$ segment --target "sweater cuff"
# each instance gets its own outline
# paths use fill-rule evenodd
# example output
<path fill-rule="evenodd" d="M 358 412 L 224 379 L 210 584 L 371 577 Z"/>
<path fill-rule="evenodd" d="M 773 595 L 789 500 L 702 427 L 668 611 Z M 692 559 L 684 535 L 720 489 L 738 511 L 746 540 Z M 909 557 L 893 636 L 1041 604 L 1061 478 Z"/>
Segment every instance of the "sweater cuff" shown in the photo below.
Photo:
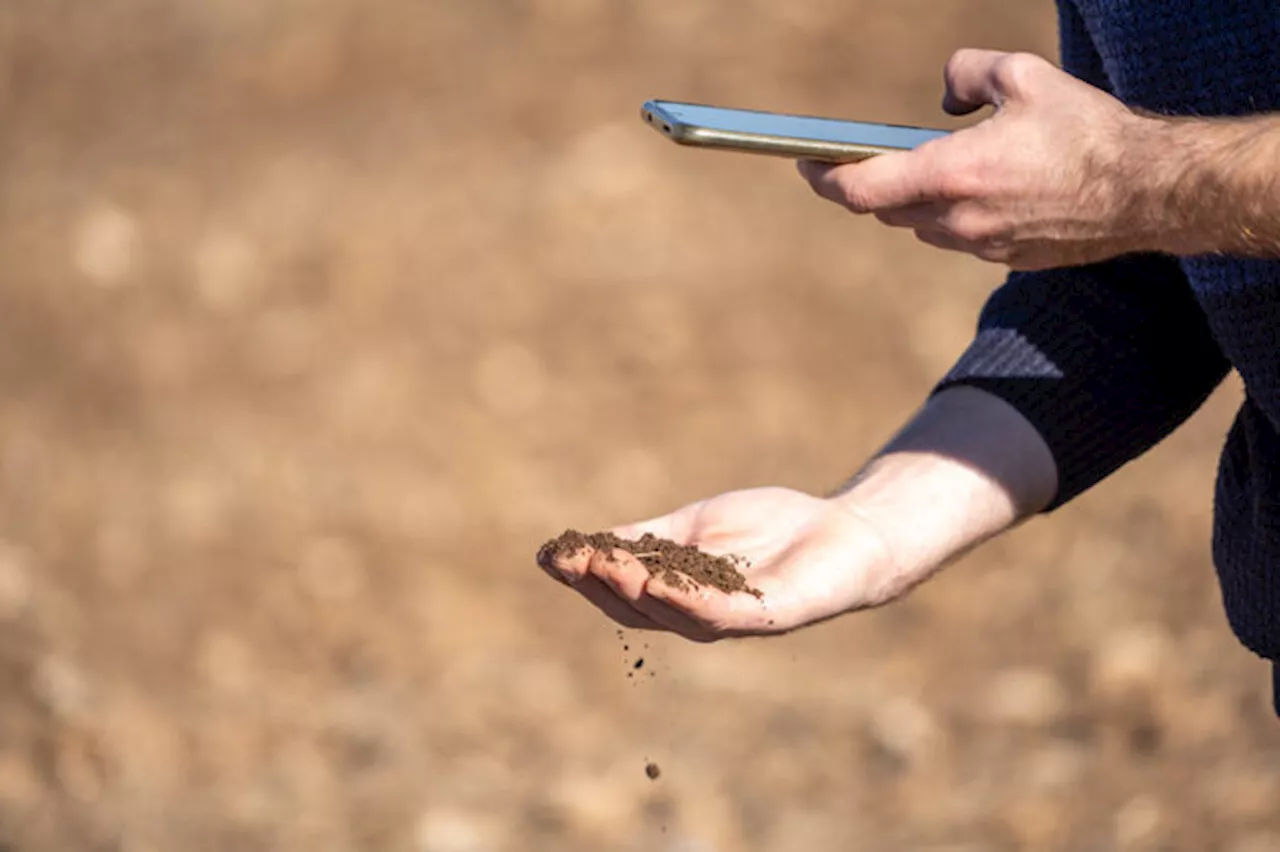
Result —
<path fill-rule="evenodd" d="M 1027 337 L 1024 331 L 1007 328 L 984 328 L 955 365 L 933 390 L 934 394 L 957 384 L 976 387 L 1001 398 L 1018 411 L 1038 432 L 1050 450 L 1058 470 L 1058 491 L 1044 511 L 1048 512 L 1063 505 L 1127 461 L 1116 433 L 1127 430 L 1127 424 L 1098 416 L 1101 406 L 1097 377 L 1078 370 L 1065 370 Z M 1058 335 L 1058 344 L 1070 348 L 1086 348 L 1087 341 L 1072 341 Z M 1059 335 L 1078 335 L 1083 330 L 1068 328 L 1056 330 Z"/>
<path fill-rule="evenodd" d="M 1161 440 L 1197 408 L 1225 374 L 1227 364 L 1208 331 L 1204 317 L 1187 284 L 1169 265 L 1156 260 L 1133 258 L 1092 266 L 1032 273 L 1014 273 L 984 306 L 977 337 L 933 392 L 957 385 L 975 386 L 1001 398 L 1021 413 L 1044 439 L 1056 462 L 1059 488 L 1045 512 L 1058 508 Z"/>

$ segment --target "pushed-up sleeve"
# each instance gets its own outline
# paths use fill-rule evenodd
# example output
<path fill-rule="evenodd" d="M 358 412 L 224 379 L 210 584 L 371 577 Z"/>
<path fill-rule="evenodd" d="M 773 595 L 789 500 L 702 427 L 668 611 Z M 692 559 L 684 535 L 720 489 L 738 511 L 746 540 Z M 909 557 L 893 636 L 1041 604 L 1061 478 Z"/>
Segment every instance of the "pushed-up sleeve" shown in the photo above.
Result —
<path fill-rule="evenodd" d="M 1046 441 L 1058 468 L 1059 491 L 1045 511 L 1059 507 L 1161 441 L 1196 410 L 1226 375 L 1229 365 L 1212 336 L 1205 317 L 1177 261 L 1164 255 L 1131 255 L 1098 264 L 1033 272 L 1013 272 L 983 307 L 975 339 L 934 391 L 957 385 L 975 386 L 1002 398 L 1022 414 Z"/>

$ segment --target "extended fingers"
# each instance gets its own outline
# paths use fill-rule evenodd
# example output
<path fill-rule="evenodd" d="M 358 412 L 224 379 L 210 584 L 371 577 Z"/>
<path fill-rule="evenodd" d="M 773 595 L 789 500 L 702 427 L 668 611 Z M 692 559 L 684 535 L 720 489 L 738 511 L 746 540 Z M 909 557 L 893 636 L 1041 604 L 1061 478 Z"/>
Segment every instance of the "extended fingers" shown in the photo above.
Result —
<path fill-rule="evenodd" d="M 953 177 L 950 181 L 919 178 L 909 190 L 904 185 L 886 188 L 874 172 L 869 179 L 863 169 L 870 167 L 869 163 L 835 167 L 812 163 L 802 164 L 801 173 L 809 180 L 818 194 L 859 213 L 872 213 L 885 225 L 912 229 L 920 241 L 938 248 L 967 253 L 988 261 L 1009 263 L 1012 257 L 1007 227 L 1000 218 L 983 210 L 980 204 L 953 200 L 957 194 L 954 187 L 961 184 Z"/>
<path fill-rule="evenodd" d="M 776 623 L 764 601 L 746 593 L 727 594 L 719 590 L 690 584 L 680 587 L 663 582 L 660 578 L 654 578 L 646 587 L 649 597 L 698 624 L 702 629 L 725 636 L 778 632 L 783 627 Z"/>
<path fill-rule="evenodd" d="M 610 552 L 598 551 L 592 555 L 589 568 L 591 574 L 599 579 L 609 587 L 623 600 L 630 602 L 642 596 L 649 577 L 648 569 L 633 555 L 623 550 L 615 550 Z"/>
<path fill-rule="evenodd" d="M 922 159 L 914 151 L 878 155 L 856 163 L 837 165 L 802 160 L 798 165 L 799 171 L 819 196 L 843 206 L 855 213 L 871 213 L 927 201 L 938 193 L 931 174 L 924 166 Z"/>
<path fill-rule="evenodd" d="M 702 621 L 673 609 L 651 595 L 650 588 L 654 583 L 647 569 L 638 558 L 624 550 L 616 550 L 609 554 L 597 552 L 590 560 L 591 575 L 612 591 L 619 600 L 656 624 L 696 641 L 707 642 L 720 637 Z"/>
<path fill-rule="evenodd" d="M 635 573 L 609 561 L 598 551 L 583 550 L 563 560 L 554 560 L 540 565 L 546 573 L 572 588 L 613 621 L 625 627 L 646 630 L 676 632 L 698 642 L 708 642 L 718 638 L 695 621 L 687 618 L 645 595 L 643 582 L 637 585 Z M 598 567 L 594 573 L 588 568 L 595 561 Z M 626 598 L 627 594 L 637 595 L 634 600 Z"/>
<path fill-rule="evenodd" d="M 636 608 L 627 604 L 611 589 L 594 576 L 588 576 L 572 587 L 608 617 L 622 626 L 637 629 L 658 631 L 670 629 L 665 625 L 659 624 Z"/>
<path fill-rule="evenodd" d="M 984 211 L 975 204 L 960 204 L 941 203 L 916 205 L 875 213 L 877 219 L 886 225 L 911 229 L 922 242 L 939 248 L 972 254 L 983 259 L 1005 261 L 1010 244 L 1007 230 L 999 218 Z"/>

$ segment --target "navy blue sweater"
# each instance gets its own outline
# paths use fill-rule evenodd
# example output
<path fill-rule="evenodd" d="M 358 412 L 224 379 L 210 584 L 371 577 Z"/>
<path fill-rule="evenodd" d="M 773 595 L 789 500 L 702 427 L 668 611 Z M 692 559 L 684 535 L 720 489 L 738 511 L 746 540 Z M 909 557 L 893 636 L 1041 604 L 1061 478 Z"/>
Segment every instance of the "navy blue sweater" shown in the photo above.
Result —
<path fill-rule="evenodd" d="M 1013 273 L 983 308 L 976 339 L 938 388 L 959 384 L 979 386 L 1009 401 L 1033 423 L 1051 448 L 1059 470 L 1060 490 L 1049 509 L 1059 507 L 1162 439 L 1199 407 L 1232 367 L 1242 376 L 1247 396 L 1222 451 L 1215 497 L 1213 553 L 1229 623 L 1244 645 L 1273 662 L 1280 652 L 1280 262 L 1217 256 L 1132 255 L 1099 264 L 1034 273 Z M 1131 105 L 1166 114 L 1214 116 L 1280 112 L 1280 2 L 1268 0 L 1058 0 L 1062 57 L 1065 70 Z M 1280 666 L 1274 677 L 1276 706 L 1280 713 Z"/>

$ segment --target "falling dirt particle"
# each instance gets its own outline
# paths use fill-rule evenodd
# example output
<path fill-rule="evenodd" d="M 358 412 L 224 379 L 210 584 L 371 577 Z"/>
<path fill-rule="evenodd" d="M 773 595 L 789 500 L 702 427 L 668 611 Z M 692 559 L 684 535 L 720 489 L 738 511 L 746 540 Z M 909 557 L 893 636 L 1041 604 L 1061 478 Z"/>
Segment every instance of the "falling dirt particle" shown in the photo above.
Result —
<path fill-rule="evenodd" d="M 643 657 L 636 659 L 633 668 L 636 670 L 643 668 L 645 661 Z"/>
<path fill-rule="evenodd" d="M 656 763 L 648 762 L 645 767 L 645 773 L 649 779 L 654 780 L 658 779 L 661 774 L 661 769 Z"/>
<path fill-rule="evenodd" d="M 623 649 L 624 653 L 625 652 L 629 651 L 629 646 L 624 644 Z"/>

